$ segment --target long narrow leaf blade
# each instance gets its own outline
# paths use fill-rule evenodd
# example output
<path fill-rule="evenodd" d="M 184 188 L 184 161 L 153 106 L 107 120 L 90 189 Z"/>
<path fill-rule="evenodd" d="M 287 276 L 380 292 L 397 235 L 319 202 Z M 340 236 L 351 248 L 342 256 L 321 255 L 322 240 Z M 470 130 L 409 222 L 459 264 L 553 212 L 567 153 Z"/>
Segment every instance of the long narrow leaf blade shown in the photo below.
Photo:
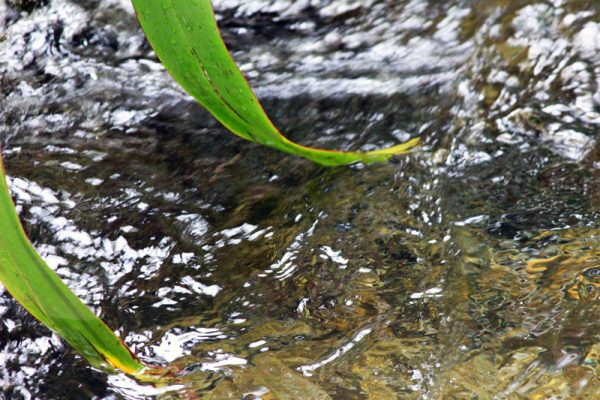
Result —
<path fill-rule="evenodd" d="M 62 281 L 54 271 L 50 269 L 34 249 L 25 235 L 8 191 L 2 160 L 0 155 L 0 281 L 12 296 L 35 317 L 65 340 L 77 350 L 94 366 L 107 370 L 119 369 L 130 374 L 140 373 L 145 367 L 123 343 Z"/>
<path fill-rule="evenodd" d="M 232 132 L 245 139 L 310 159 L 324 165 L 342 165 L 360 161 L 366 163 L 384 161 L 397 154 L 403 154 L 418 143 L 418 138 L 387 149 L 370 152 L 342 152 L 311 148 L 294 143 L 284 137 L 269 119 L 249 85 L 230 55 L 221 37 L 210 0 L 132 0 L 142 27 L 149 41 L 163 64 L 177 82 Z"/>

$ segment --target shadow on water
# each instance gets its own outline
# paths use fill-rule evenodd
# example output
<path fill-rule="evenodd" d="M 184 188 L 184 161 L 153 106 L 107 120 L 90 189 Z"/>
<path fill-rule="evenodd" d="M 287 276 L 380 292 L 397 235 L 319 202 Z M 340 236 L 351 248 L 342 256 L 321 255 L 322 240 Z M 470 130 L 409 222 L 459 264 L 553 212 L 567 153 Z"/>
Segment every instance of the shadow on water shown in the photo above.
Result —
<path fill-rule="evenodd" d="M 11 188 L 28 233 L 45 260 L 147 361 L 173 364 L 184 371 L 179 380 L 166 387 L 147 386 L 122 375 L 109 376 L 94 370 L 19 307 L 0 289 L 0 398 L 80 399 L 223 398 L 303 399 L 592 398 L 599 397 L 600 312 L 600 148 L 598 144 L 600 9 L 591 1 L 329 1 L 315 2 L 217 1 L 225 37 L 272 118 L 291 138 L 311 145 L 367 150 L 421 135 L 425 143 L 417 153 L 386 164 L 328 169 L 242 141 L 224 131 L 168 78 L 142 38 L 127 1 L 92 2 L 51 0 L 44 2 L 10 2 L 0 5 L 0 124 Z"/>

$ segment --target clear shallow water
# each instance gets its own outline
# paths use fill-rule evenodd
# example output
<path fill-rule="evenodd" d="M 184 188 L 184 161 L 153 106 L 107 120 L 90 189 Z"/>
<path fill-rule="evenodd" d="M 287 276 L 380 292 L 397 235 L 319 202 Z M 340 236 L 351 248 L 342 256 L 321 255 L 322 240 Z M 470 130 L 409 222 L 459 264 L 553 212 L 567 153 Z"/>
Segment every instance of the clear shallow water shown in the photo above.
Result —
<path fill-rule="evenodd" d="M 598 147 L 600 11 L 593 1 L 352 2 L 217 1 L 225 38 L 274 120 L 293 138 L 310 145 L 370 149 L 420 134 L 424 142 L 421 152 L 388 164 L 327 169 L 238 140 L 223 130 L 169 79 L 145 44 L 127 2 L 51 1 L 22 15 L 12 3 L 0 3 L 2 38 L 0 42 L 0 125 L 12 190 L 29 234 L 40 252 L 78 294 L 148 361 L 174 364 L 186 372 L 169 387 L 154 387 L 95 371 L 4 294 L 0 297 L 0 398 L 80 399 L 213 398 L 315 399 L 592 398 L 600 395 L 597 375 L 600 349 L 599 270 L 600 151 Z"/>

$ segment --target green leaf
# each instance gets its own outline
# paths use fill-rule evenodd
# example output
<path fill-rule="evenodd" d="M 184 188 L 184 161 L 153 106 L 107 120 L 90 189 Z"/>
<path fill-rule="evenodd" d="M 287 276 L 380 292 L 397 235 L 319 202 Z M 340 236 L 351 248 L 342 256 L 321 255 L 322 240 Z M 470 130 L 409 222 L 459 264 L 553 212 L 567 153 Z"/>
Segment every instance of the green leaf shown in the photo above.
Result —
<path fill-rule="evenodd" d="M 229 54 L 219 32 L 210 0 L 132 0 L 146 35 L 166 68 L 181 85 L 231 131 L 245 139 L 310 159 L 324 165 L 341 165 L 356 162 L 374 162 L 388 160 L 392 155 L 404 153 L 418 143 L 418 138 L 390 148 L 369 152 L 340 152 L 306 147 L 292 142 L 281 135 L 268 118 L 244 77 Z M 36 252 L 24 233 L 7 187 L 2 159 L 0 154 L 0 281 L 13 297 L 35 317 L 59 335 L 77 350 L 94 366 L 111 371 L 115 368 L 152 381 L 158 375 L 173 372 L 165 369 L 145 367 L 127 347 L 61 280 Z"/>
<path fill-rule="evenodd" d="M 163 64 L 175 80 L 190 94 L 207 109 L 227 128 L 242 138 L 286 152 L 301 156 L 321 164 L 330 166 L 349 164 L 355 162 L 369 163 L 388 160 L 391 156 L 404 153 L 418 143 L 418 138 L 390 148 L 369 152 L 342 152 L 311 148 L 294 143 L 282 136 L 265 113 L 249 85 L 230 55 L 221 37 L 210 0 L 132 0 L 142 27 L 149 41 Z"/>
<path fill-rule="evenodd" d="M 83 355 L 93 366 L 111 371 L 116 368 L 133 375 L 144 371 L 145 366 L 136 358 L 122 341 L 67 287 L 53 270 L 49 268 L 30 243 L 23 230 L 8 190 L 1 155 L 0 158 L 0 281 L 12 296 L 36 318 L 59 335 Z"/>

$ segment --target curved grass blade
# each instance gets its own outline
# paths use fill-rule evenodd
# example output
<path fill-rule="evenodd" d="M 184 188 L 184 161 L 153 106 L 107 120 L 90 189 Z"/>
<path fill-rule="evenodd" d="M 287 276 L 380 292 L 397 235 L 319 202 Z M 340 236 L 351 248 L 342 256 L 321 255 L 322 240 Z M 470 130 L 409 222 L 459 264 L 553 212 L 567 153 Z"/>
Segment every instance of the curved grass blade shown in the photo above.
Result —
<path fill-rule="evenodd" d="M 331 166 L 361 162 L 368 163 L 388 160 L 391 156 L 405 153 L 419 142 L 417 138 L 393 147 L 371 152 L 342 152 L 305 147 L 290 141 L 281 134 L 269 119 L 249 85 L 229 53 L 221 37 L 210 0 L 132 0 L 142 27 L 148 39 L 162 63 L 176 81 L 190 94 L 207 109 L 227 128 L 242 138 L 306 158 L 321 164 Z"/>
<path fill-rule="evenodd" d="M 137 374 L 143 371 L 145 367 L 131 352 L 127 347 L 62 281 L 54 271 L 50 269 L 37 253 L 25 235 L 8 190 L 1 155 L 0 156 L 0 281 L 12 296 L 36 318 L 59 335 L 84 356 L 93 366 L 111 371 L 117 368 L 129 374 Z"/>

